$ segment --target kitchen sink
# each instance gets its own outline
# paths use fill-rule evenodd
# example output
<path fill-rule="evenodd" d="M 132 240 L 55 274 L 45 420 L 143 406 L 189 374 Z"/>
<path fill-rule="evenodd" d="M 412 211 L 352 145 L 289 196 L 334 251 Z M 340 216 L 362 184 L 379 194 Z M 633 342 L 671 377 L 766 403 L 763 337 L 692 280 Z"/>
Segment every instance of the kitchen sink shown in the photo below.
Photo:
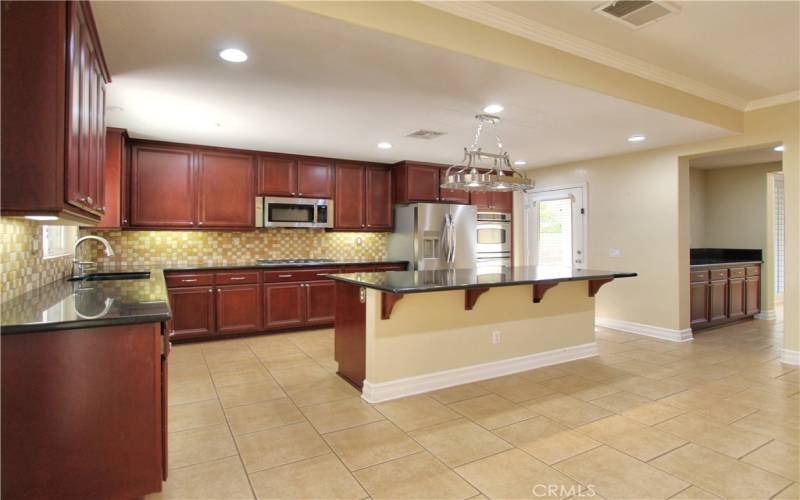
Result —
<path fill-rule="evenodd" d="M 70 278 L 69 281 L 94 281 L 117 280 L 124 280 L 147 279 L 150 277 L 150 272 L 110 272 L 106 273 L 97 273 L 91 274 L 82 278 Z"/>

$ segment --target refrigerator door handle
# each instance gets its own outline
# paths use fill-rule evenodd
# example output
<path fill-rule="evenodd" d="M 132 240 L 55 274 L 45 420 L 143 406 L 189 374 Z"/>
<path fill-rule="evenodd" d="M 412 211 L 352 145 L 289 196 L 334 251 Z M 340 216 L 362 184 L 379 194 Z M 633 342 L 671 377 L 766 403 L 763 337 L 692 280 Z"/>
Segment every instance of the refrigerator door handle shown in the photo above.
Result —
<path fill-rule="evenodd" d="M 457 238 L 457 233 L 454 225 L 451 221 L 451 254 L 450 263 L 454 263 L 455 261 L 456 250 Z"/>

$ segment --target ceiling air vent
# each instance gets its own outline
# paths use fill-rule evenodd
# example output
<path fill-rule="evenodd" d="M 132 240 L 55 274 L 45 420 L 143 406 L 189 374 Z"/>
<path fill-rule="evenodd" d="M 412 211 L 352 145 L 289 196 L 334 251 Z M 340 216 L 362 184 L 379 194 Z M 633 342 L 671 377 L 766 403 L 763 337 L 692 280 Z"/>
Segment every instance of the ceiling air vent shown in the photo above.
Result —
<path fill-rule="evenodd" d="M 618 0 L 605 3 L 593 9 L 594 12 L 605 17 L 612 19 L 625 25 L 632 29 L 638 29 L 678 13 L 680 9 L 675 5 L 665 1 L 635 0 Z"/>
<path fill-rule="evenodd" d="M 445 134 L 445 132 L 434 131 L 430 130 L 421 129 L 411 133 L 407 135 L 407 137 L 421 139 L 429 140 L 437 138 Z"/>

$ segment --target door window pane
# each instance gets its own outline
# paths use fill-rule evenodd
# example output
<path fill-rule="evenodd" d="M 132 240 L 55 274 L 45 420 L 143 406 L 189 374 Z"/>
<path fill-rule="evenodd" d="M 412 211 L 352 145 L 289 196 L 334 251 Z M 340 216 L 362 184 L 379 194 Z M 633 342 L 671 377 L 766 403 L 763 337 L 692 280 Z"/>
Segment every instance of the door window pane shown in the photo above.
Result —
<path fill-rule="evenodd" d="M 563 199 L 542 201 L 538 202 L 538 218 L 539 222 L 538 235 L 538 260 L 537 265 L 548 266 L 557 266 L 572 267 L 572 201 L 569 197 Z"/>

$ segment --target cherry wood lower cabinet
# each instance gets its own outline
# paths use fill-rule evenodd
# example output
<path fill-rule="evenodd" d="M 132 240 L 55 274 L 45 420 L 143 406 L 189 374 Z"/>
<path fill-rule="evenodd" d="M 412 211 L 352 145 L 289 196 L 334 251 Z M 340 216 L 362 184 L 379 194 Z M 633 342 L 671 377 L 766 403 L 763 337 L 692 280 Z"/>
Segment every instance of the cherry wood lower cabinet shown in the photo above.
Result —
<path fill-rule="evenodd" d="M 213 286 L 197 286 L 199 287 L 168 288 L 168 295 L 173 317 L 169 323 L 176 340 L 186 338 L 207 337 L 212 335 L 216 332 L 215 321 L 215 294 Z"/>
<path fill-rule="evenodd" d="M 701 267 L 693 266 L 690 276 L 690 322 L 693 330 L 718 325 L 751 317 L 760 312 L 760 265 L 756 264 L 746 266 L 717 264 Z"/>
<path fill-rule="evenodd" d="M 258 283 L 250 284 L 220 286 L 216 287 L 216 304 L 217 334 L 233 334 L 259 332 L 262 328 L 261 316 L 261 287 Z"/>
<path fill-rule="evenodd" d="M 166 366 L 168 350 L 161 350 L 165 345 L 160 322 L 20 334 L 2 336 L 2 429 L 2 498 L 138 498 L 161 490 L 166 464 Z"/>
<path fill-rule="evenodd" d="M 334 280 L 327 280 L 325 281 L 309 282 L 305 284 L 306 311 L 305 322 L 310 325 L 317 324 L 330 324 L 334 322 L 335 318 L 335 291 L 336 289 Z"/>
<path fill-rule="evenodd" d="M 304 325 L 305 307 L 304 283 L 277 283 L 264 285 L 264 328 L 285 328 L 298 327 Z"/>

